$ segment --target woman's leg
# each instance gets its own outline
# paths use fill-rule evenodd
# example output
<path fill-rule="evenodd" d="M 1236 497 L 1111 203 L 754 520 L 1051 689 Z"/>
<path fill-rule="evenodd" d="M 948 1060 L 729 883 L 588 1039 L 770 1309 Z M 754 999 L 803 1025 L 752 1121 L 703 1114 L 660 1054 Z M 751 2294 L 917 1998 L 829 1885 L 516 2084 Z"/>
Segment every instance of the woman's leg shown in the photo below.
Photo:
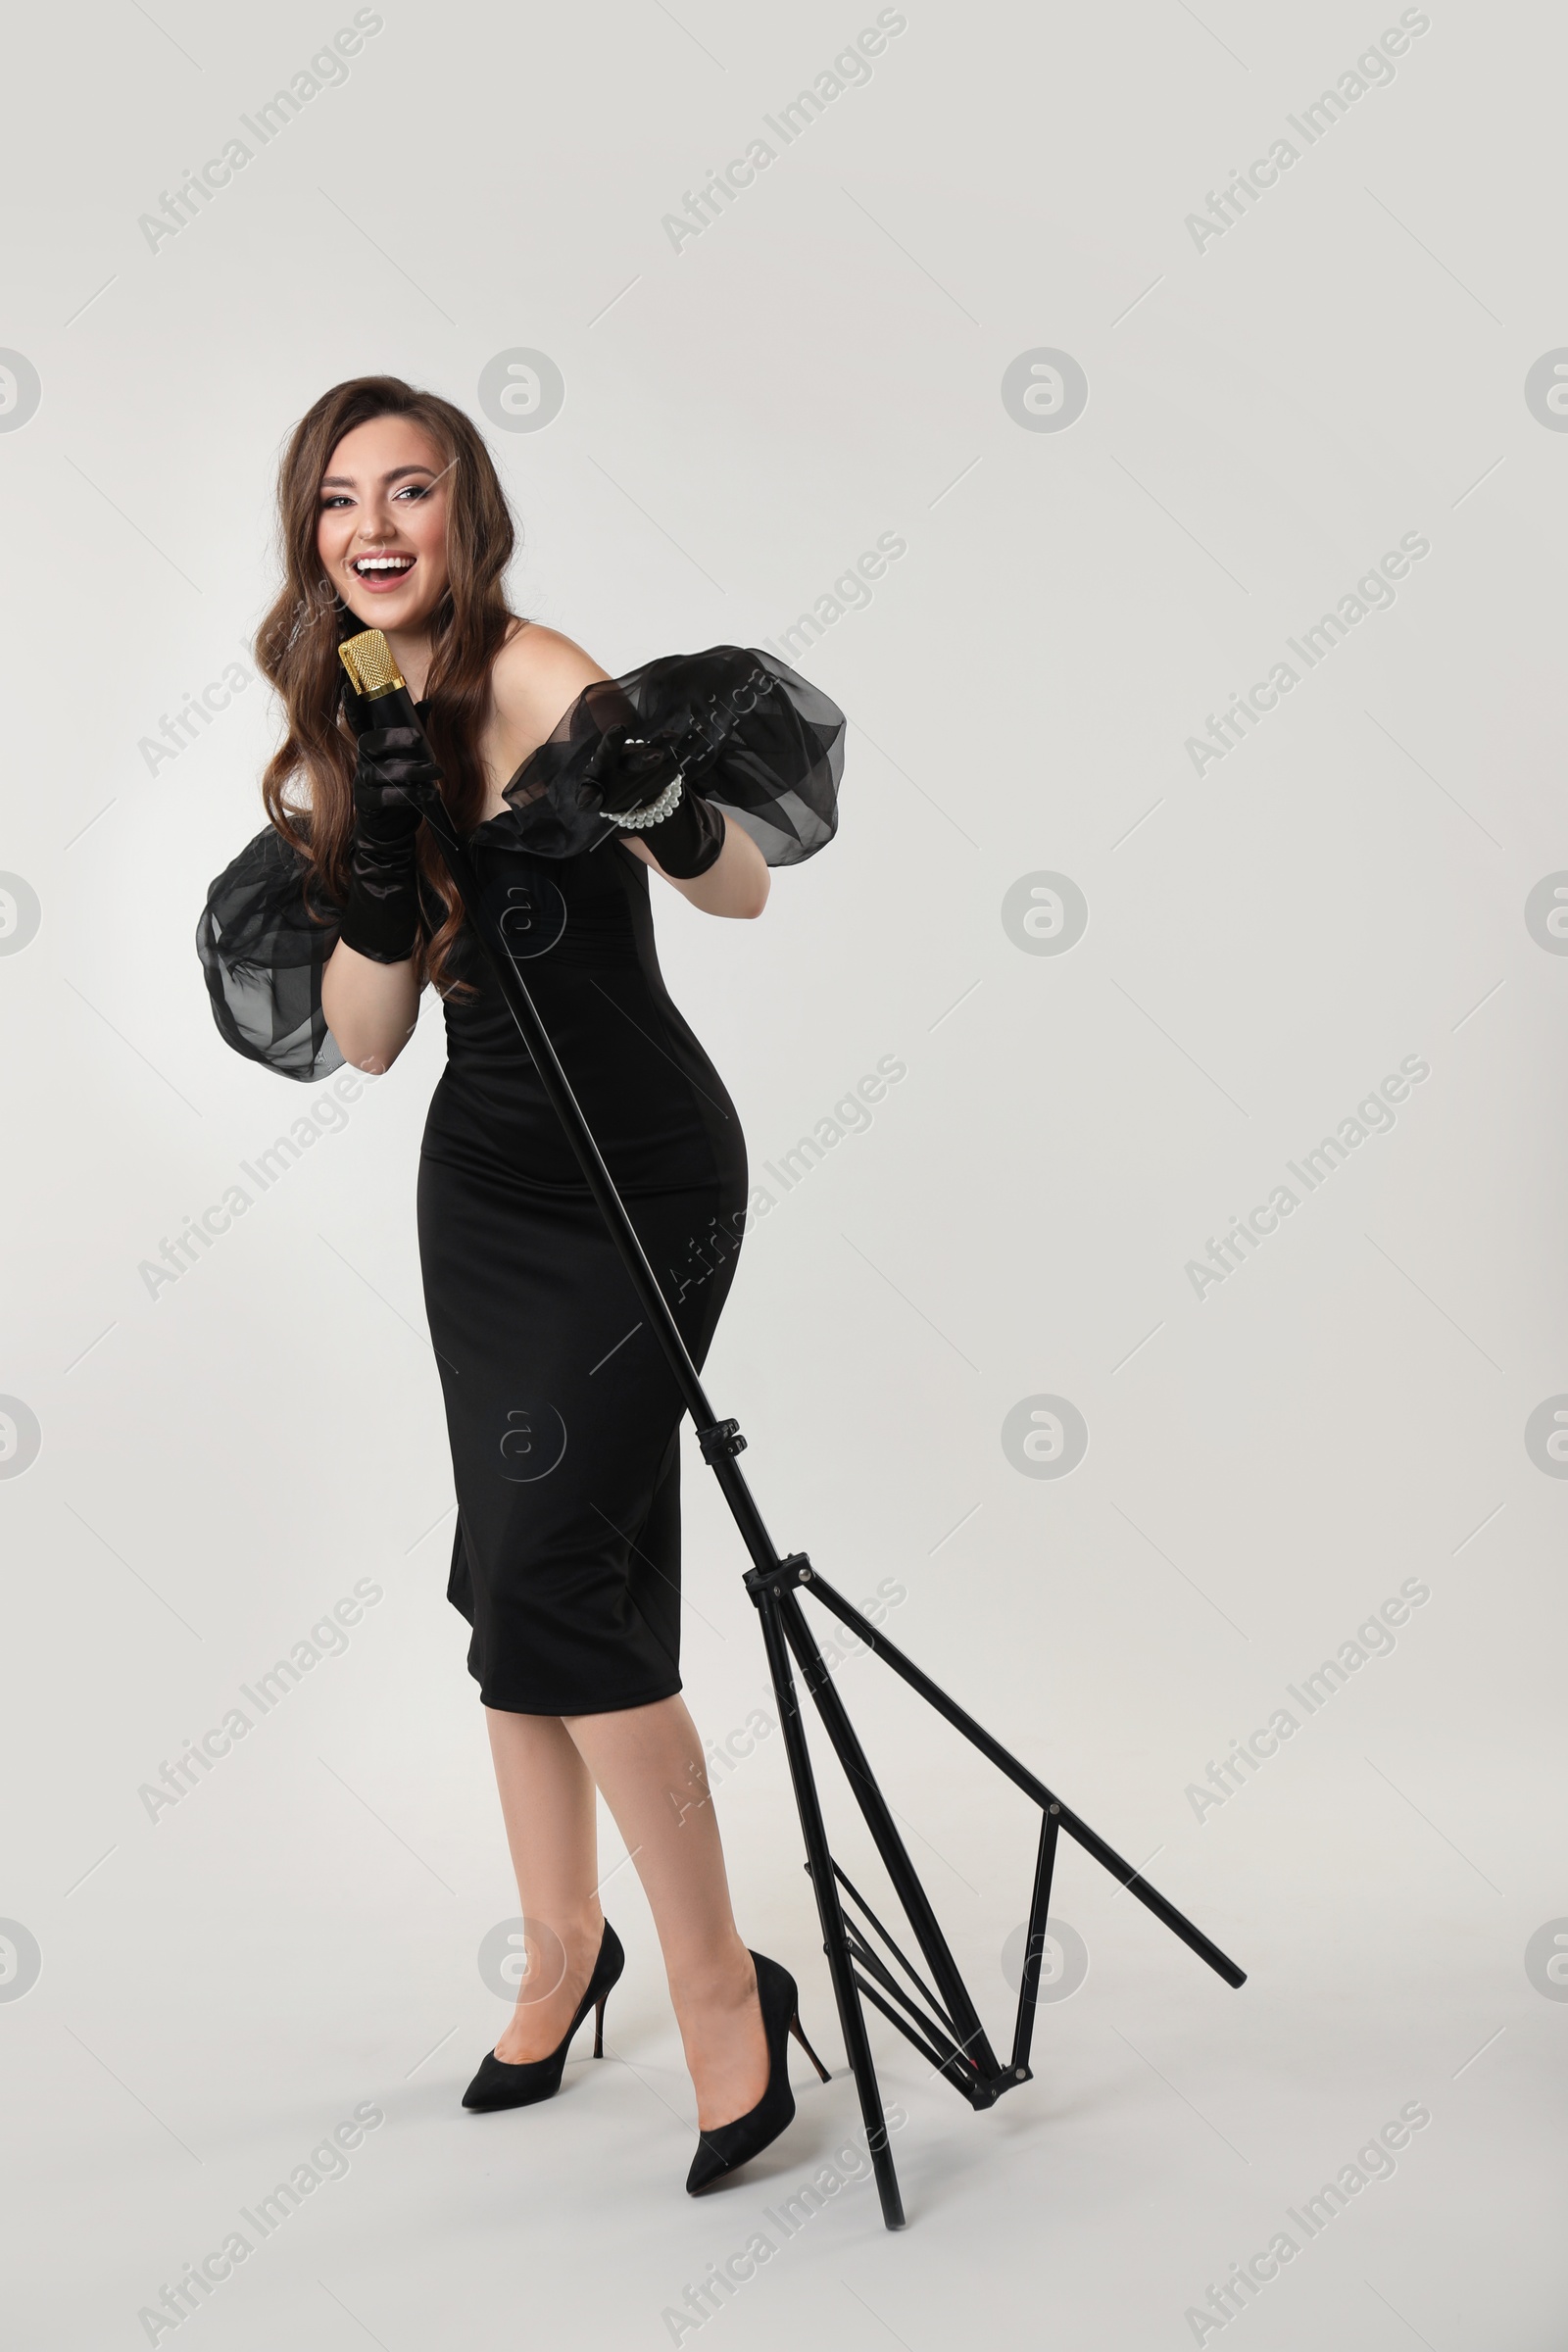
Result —
<path fill-rule="evenodd" d="M 733 1920 L 721 1843 L 698 1735 L 681 1697 L 675 1696 L 653 1704 L 610 1713 L 564 1717 L 564 1727 L 603 1794 L 632 1856 L 654 1914 L 688 2065 L 697 2093 L 699 2130 L 711 2130 L 748 2112 L 761 2096 L 767 2082 L 767 2055 L 753 1963 Z"/>
<path fill-rule="evenodd" d="M 530 1978 L 520 1987 L 516 2011 L 495 2046 L 497 2057 L 510 2064 L 528 2063 L 548 2055 L 563 2039 L 598 1956 L 604 1925 L 597 1892 L 595 1791 L 590 1770 L 559 1718 L 485 1709 L 508 1840 L 529 1934 Z"/>

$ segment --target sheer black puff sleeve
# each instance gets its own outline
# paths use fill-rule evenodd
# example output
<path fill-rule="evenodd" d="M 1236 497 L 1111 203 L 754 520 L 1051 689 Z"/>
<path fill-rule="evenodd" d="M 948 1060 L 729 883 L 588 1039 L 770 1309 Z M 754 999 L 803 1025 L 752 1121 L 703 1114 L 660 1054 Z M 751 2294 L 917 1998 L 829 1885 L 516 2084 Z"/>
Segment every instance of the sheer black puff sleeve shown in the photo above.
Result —
<path fill-rule="evenodd" d="M 769 866 L 798 863 L 827 844 L 836 832 L 846 717 L 830 698 L 780 661 L 756 650 L 720 645 L 696 654 L 661 657 L 617 678 L 590 683 L 574 701 L 552 733 L 504 788 L 504 796 L 520 820 L 516 840 L 537 856 L 565 858 L 620 831 L 602 808 L 602 795 L 615 774 L 620 744 L 630 735 L 666 749 L 692 790 L 735 818 L 757 843 Z"/>
<path fill-rule="evenodd" d="M 306 882 L 306 863 L 270 825 L 254 838 L 211 886 L 196 937 L 218 1029 L 233 1050 L 291 1079 L 312 1084 L 340 1067 L 344 1057 L 328 1030 L 321 1010 L 321 970 L 337 943 L 343 909 Z"/>

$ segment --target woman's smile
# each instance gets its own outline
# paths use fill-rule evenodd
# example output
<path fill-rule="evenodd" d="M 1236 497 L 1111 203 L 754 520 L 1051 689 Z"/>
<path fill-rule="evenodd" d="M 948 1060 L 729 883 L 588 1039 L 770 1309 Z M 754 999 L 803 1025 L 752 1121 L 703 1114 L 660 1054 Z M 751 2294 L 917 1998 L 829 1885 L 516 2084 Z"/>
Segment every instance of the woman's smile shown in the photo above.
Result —
<path fill-rule="evenodd" d="M 417 558 L 412 552 L 390 551 L 364 555 L 351 560 L 350 568 L 359 582 L 373 594 L 382 595 L 400 587 L 417 563 Z"/>

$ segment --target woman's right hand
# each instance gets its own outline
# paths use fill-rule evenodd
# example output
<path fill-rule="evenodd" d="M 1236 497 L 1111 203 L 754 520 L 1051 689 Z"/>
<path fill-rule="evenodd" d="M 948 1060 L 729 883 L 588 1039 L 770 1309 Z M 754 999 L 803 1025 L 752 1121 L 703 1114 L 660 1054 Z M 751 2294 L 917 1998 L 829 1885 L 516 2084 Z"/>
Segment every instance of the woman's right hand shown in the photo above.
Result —
<path fill-rule="evenodd" d="M 413 957 L 419 932 L 417 833 L 425 808 L 440 807 L 439 778 L 419 731 L 409 726 L 369 728 L 360 735 L 353 786 L 355 828 L 350 866 L 350 890 L 339 942 L 322 969 L 321 1002 L 327 1024 L 346 1059 L 363 1070 L 379 1073 L 389 1067 L 412 1034 L 416 1019 L 418 992 Z"/>
<path fill-rule="evenodd" d="M 352 786 L 357 821 L 375 841 L 411 840 L 425 809 L 440 808 L 439 775 L 420 733 L 412 727 L 368 728 L 358 739 L 358 760 Z"/>

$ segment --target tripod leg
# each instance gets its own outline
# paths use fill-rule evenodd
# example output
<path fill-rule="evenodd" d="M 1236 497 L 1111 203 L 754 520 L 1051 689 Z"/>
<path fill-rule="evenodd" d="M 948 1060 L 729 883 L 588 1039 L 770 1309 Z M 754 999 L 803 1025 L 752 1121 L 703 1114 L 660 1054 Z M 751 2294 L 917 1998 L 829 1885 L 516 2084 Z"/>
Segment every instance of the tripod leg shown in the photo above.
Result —
<path fill-rule="evenodd" d="M 1043 1813 L 1029 1919 L 1012 2057 L 1015 2074 L 1028 2067 L 1057 1840 L 1058 1815 L 1054 1805 Z"/>
<path fill-rule="evenodd" d="M 1075 1840 L 1234 1988 L 1246 1983 L 1246 1974 L 1152 1886 L 1138 1870 L 1111 1848 L 946 1692 L 813 1570 L 810 1587 L 815 1597 L 854 1632 L 883 1661 L 1003 1773 L 1044 1808 L 1054 1808 L 1060 1832 Z"/>
<path fill-rule="evenodd" d="M 885 2225 L 890 2230 L 905 2227 L 905 2217 L 870 2047 L 863 2017 L 794 1679 L 780 1620 L 778 1595 L 771 1591 L 756 1594 L 805 1842 L 845 2045 L 856 2081 Z"/>
<path fill-rule="evenodd" d="M 998 2063 L 934 1911 L 925 1894 L 862 1747 L 803 1613 L 796 1592 L 788 1592 L 777 1601 L 781 1624 L 901 1903 L 933 1975 L 966 2061 L 979 2075 L 995 2075 Z"/>

